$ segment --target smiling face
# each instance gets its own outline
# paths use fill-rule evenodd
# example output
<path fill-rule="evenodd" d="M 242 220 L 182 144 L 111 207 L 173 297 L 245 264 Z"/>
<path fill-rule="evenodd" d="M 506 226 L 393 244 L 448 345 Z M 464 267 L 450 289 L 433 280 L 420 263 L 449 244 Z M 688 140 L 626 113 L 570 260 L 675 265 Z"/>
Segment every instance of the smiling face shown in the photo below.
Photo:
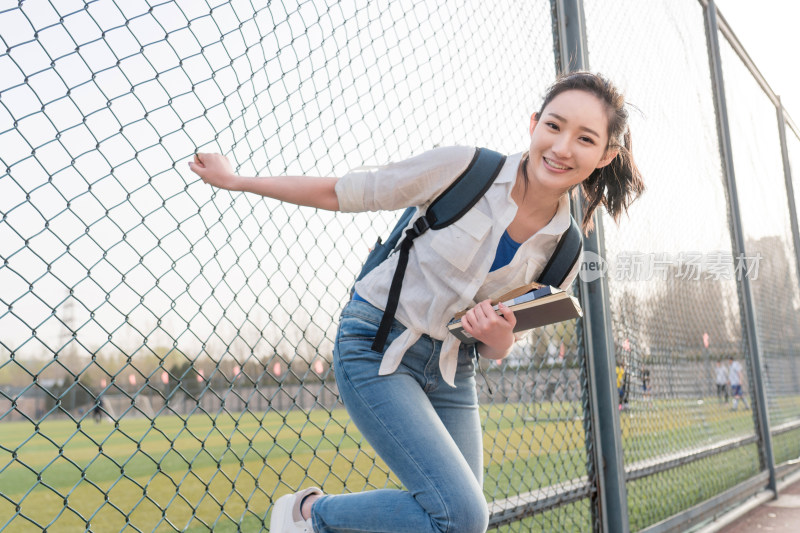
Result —
<path fill-rule="evenodd" d="M 540 191 L 560 195 L 586 179 L 596 168 L 604 166 L 611 162 L 616 154 L 616 150 L 606 150 L 608 144 L 608 117 L 606 107 L 602 101 L 588 92 L 580 90 L 568 90 L 557 95 L 544 109 L 540 117 L 532 115 L 530 126 L 531 141 L 527 166 L 527 172 L 532 186 Z"/>

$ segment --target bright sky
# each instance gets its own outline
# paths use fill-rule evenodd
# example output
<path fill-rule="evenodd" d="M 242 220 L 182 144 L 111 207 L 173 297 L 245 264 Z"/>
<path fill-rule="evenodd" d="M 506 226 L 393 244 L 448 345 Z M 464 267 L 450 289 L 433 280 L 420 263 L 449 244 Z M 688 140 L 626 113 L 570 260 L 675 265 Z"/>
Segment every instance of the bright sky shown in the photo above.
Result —
<path fill-rule="evenodd" d="M 337 174 L 364 161 L 378 163 L 438 144 L 477 144 L 512 152 L 525 143 L 525 115 L 554 74 L 548 4 L 542 0 L 498 12 L 479 0 L 457 4 L 392 0 L 390 10 L 362 0 L 336 3 L 337 8 L 318 13 L 314 2 L 288 15 L 277 2 L 255 14 L 249 0 L 216 0 L 212 13 L 195 0 L 163 3 L 151 11 L 145 2 L 118 2 L 125 14 L 111 2 L 94 2 L 87 11 L 66 2 L 25 2 L 25 16 L 7 0 L 0 0 L 0 161 L 12 166 L 14 179 L 0 179 L 0 212 L 9 213 L 0 226 L 0 257 L 13 256 L 8 268 L 0 268 L 1 298 L 14 303 L 14 314 L 0 312 L 0 330 L 24 343 L 34 328 L 39 339 L 70 338 L 54 313 L 71 287 L 81 305 L 74 310 L 83 338 L 132 342 L 168 343 L 189 331 L 197 343 L 225 337 L 212 326 L 222 321 L 231 334 L 247 338 L 237 325 L 268 315 L 273 324 L 308 322 L 295 308 L 337 310 L 374 235 L 386 233 L 368 218 L 324 215 L 221 192 L 213 196 L 182 164 L 196 148 L 230 153 L 242 172 Z M 634 207 L 642 213 L 662 207 L 678 185 L 700 193 L 680 200 L 683 209 L 725 214 L 720 185 L 715 136 L 687 140 L 684 117 L 676 117 L 662 101 L 664 92 L 692 107 L 695 132 L 715 129 L 699 5 L 664 1 L 626 14 L 644 21 L 629 27 L 628 42 L 646 42 L 658 29 L 661 43 L 679 54 L 687 46 L 692 65 L 667 60 L 656 83 L 631 83 L 630 99 L 643 107 L 634 117 L 639 163 L 651 178 L 649 195 Z M 800 124 L 800 80 L 790 61 L 800 46 L 795 27 L 800 8 L 791 0 L 718 0 L 720 10 L 796 122 Z M 654 47 L 639 47 L 618 55 L 615 34 L 607 32 L 607 0 L 586 1 L 596 39 L 592 65 L 620 80 L 642 77 L 642 66 L 652 63 Z M 623 249 L 644 249 L 652 243 L 661 251 L 717 250 L 730 240 L 721 223 L 702 232 L 670 231 L 655 243 L 660 217 L 644 215 Z M 751 176 L 764 170 L 761 150 L 747 149 L 743 159 Z M 741 140 L 740 146 L 778 145 L 758 128 L 743 127 L 758 138 Z M 679 153 L 693 172 L 671 173 L 673 153 Z M 655 13 L 665 24 L 649 27 L 646 19 Z M 345 247 L 332 236 L 355 235 Z M 270 27 L 283 20 L 264 38 L 257 27 Z M 260 325 L 251 327 L 254 340 L 263 336 Z M 328 225 L 332 230 L 326 241 L 318 237 Z M 321 20 L 306 32 L 306 20 Z M 534 66 L 521 75 L 523 61 Z M 514 83 L 482 83 L 501 78 Z M 779 167 L 768 174 L 783 179 Z M 166 330 L 172 338 L 153 339 Z M 26 349 L 41 350 L 31 341 Z"/>
<path fill-rule="evenodd" d="M 0 245 L 0 291 L 0 341 L 17 353 L 48 353 L 73 340 L 69 328 L 76 326 L 84 354 L 101 346 L 195 346 L 209 353 L 247 353 L 265 337 L 272 343 L 289 341 L 288 354 L 304 335 L 306 348 L 324 333 L 318 328 L 308 337 L 312 311 L 333 339 L 336 313 L 375 237 L 388 233 L 391 214 L 380 221 L 366 214 L 333 216 L 205 187 L 185 166 L 194 150 L 228 153 L 243 175 L 293 174 L 342 175 L 348 168 L 403 158 L 435 145 L 472 144 L 513 152 L 525 144 L 528 110 L 555 76 L 548 3 L 520 3 L 499 12 L 480 0 L 462 1 L 456 5 L 408 0 L 307 2 L 296 10 L 293 3 L 224 0 L 163 2 L 151 9 L 145 1 L 60 2 L 32 1 L 18 4 L 0 0 Z M 228 346 L 232 338 L 247 339 L 248 346 Z M 78 305 L 63 305 L 69 289 Z M 495 78 L 515 83 L 483 83 Z M 519 48 L 529 55 L 508 55 Z"/>
<path fill-rule="evenodd" d="M 800 35 L 797 25 L 800 20 L 800 2 L 792 0 L 717 0 L 716 5 L 773 90 L 780 96 L 786 110 L 796 124 L 800 124 L 800 74 L 794 62 L 800 47 Z"/>

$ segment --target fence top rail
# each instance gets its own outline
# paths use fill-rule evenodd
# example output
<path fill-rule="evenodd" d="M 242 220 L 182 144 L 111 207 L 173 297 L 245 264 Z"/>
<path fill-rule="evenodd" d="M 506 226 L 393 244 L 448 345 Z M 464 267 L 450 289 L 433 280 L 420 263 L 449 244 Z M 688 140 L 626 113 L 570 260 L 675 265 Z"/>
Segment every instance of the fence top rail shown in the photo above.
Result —
<path fill-rule="evenodd" d="M 785 122 L 790 129 L 794 132 L 796 136 L 800 137 L 800 130 L 794 122 L 786 110 L 782 107 L 779 97 L 771 87 L 743 46 L 725 19 L 723 14 L 717 10 L 717 24 L 719 29 L 725 37 L 728 42 L 776 108 L 782 109 Z M 697 0 L 706 9 L 712 0 Z"/>
<path fill-rule="evenodd" d="M 771 432 L 774 434 L 780 434 L 792 431 L 796 429 L 800 429 L 800 420 L 795 420 L 791 421 L 788 421 L 779 425 L 775 425 L 771 426 Z"/>
<path fill-rule="evenodd" d="M 533 512 L 541 512 L 574 502 L 590 496 L 592 489 L 587 476 L 582 477 L 554 485 L 544 487 L 528 492 L 489 502 L 490 518 L 490 527 L 497 527 L 517 521 L 523 517 L 529 516 Z"/>
<path fill-rule="evenodd" d="M 684 450 L 670 454 L 640 461 L 631 464 L 626 467 L 626 480 L 634 480 L 699 460 L 715 454 L 723 453 L 739 447 L 754 443 L 758 438 L 754 435 L 742 435 L 713 443 L 708 445 Z"/>

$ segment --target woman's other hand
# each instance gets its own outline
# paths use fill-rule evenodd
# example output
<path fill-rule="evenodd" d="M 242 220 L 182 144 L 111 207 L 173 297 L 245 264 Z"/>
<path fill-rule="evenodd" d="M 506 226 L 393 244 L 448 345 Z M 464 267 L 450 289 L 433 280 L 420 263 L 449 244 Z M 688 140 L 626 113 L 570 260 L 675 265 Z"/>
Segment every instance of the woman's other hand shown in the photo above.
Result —
<path fill-rule="evenodd" d="M 464 330 L 485 346 L 479 346 L 479 351 L 483 357 L 494 359 L 500 359 L 506 356 L 515 341 L 513 330 L 516 324 L 516 319 L 512 310 L 508 307 L 501 303 L 498 308 L 502 314 L 498 315 L 493 308 L 491 301 L 487 299 L 481 302 L 466 313 L 462 318 L 461 322 Z"/>
<path fill-rule="evenodd" d="M 189 162 L 189 168 L 201 178 L 203 182 L 219 188 L 230 190 L 237 190 L 239 178 L 233 171 L 232 165 L 226 156 L 216 153 L 196 153 L 193 161 Z"/>
<path fill-rule="evenodd" d="M 338 179 L 333 177 L 285 176 L 243 177 L 235 174 L 229 160 L 224 155 L 218 154 L 198 153 L 189 164 L 190 169 L 202 178 L 203 182 L 222 189 L 247 192 L 289 203 L 334 211 L 339 210 L 339 203 L 335 188 Z"/>

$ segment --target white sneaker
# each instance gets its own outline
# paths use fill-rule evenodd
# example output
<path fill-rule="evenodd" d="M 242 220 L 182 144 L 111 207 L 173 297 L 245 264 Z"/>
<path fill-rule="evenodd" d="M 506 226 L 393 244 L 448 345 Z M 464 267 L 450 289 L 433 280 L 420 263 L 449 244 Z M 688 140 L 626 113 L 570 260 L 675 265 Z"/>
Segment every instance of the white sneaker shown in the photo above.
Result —
<path fill-rule="evenodd" d="M 313 533 L 312 519 L 304 520 L 301 513 L 301 503 L 306 496 L 317 494 L 322 495 L 323 493 L 318 487 L 312 487 L 296 493 L 282 496 L 275 503 L 273 507 L 270 522 L 270 533 Z"/>

